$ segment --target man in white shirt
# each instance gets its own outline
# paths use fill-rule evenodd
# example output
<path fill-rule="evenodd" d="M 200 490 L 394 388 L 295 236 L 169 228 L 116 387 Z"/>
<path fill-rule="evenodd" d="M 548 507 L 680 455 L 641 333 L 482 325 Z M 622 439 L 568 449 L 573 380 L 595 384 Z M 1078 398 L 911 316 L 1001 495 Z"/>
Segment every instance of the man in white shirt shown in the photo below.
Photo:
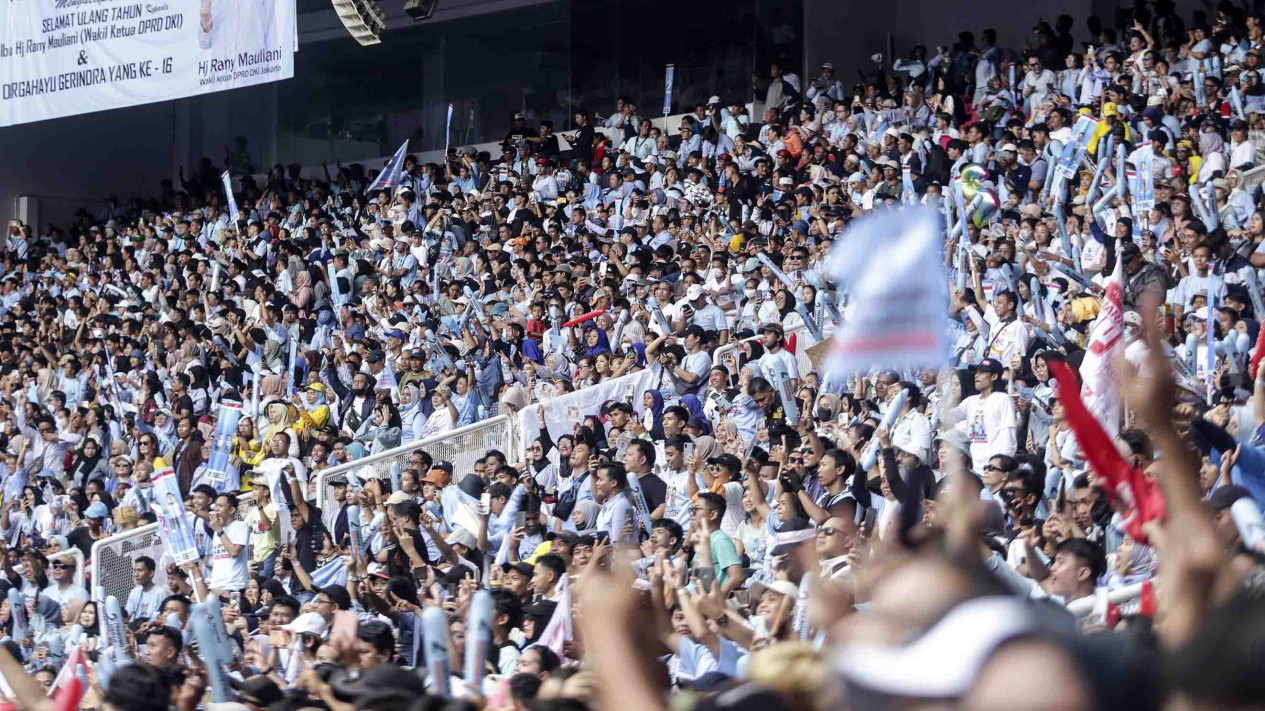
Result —
<path fill-rule="evenodd" d="M 784 372 L 791 382 L 792 391 L 798 389 L 799 385 L 798 363 L 796 357 L 784 349 L 784 332 L 782 326 L 777 323 L 766 323 L 760 327 L 759 332 L 763 338 L 762 343 L 765 349 L 765 354 L 758 360 L 759 374 L 763 377 L 773 382 L 772 372 L 776 370 Z"/>
<path fill-rule="evenodd" d="M 43 597 L 56 601 L 64 611 L 70 600 L 80 600 L 87 601 L 89 597 L 88 591 L 74 582 L 76 563 L 74 559 L 70 557 L 54 560 L 51 564 L 53 582 L 41 592 Z"/>
<path fill-rule="evenodd" d="M 130 620 L 150 620 L 157 617 L 162 603 L 168 594 L 165 589 L 154 584 L 153 579 L 156 568 L 155 560 L 147 556 L 140 556 L 134 561 L 133 572 L 135 587 L 130 591 L 124 608 Z"/>
<path fill-rule="evenodd" d="M 996 387 L 1004 371 L 1003 363 L 995 358 L 985 358 L 974 369 L 974 383 L 978 394 L 967 398 L 955 409 L 955 413 L 963 418 L 957 425 L 957 429 L 965 433 L 969 443 L 973 471 L 982 472 L 989 459 L 999 454 L 1014 456 L 1017 444 L 1017 421 L 1013 402 L 1003 389 L 999 391 Z"/>
<path fill-rule="evenodd" d="M 218 495 L 209 523 L 214 536 L 212 548 L 212 565 L 208 588 L 217 593 L 245 590 L 249 576 L 248 563 L 248 546 L 251 534 L 246 523 L 235 520 L 238 504 L 236 496 L 229 492 Z"/>
<path fill-rule="evenodd" d="M 1034 109 L 1040 106 L 1050 94 L 1056 84 L 1056 78 L 1054 72 L 1042 67 L 1041 59 L 1034 55 L 1027 60 L 1027 72 L 1024 77 L 1023 84 L 1023 95 L 1028 102 L 1027 106 Z"/>
<path fill-rule="evenodd" d="M 985 355 L 999 360 L 1004 363 L 1009 363 L 1014 356 L 1026 353 L 1032 338 L 1029 326 L 1024 322 L 1016 318 L 1017 297 L 1010 291 L 1001 291 L 995 295 L 992 303 L 985 313 L 985 320 L 989 321 L 991 340 Z"/>

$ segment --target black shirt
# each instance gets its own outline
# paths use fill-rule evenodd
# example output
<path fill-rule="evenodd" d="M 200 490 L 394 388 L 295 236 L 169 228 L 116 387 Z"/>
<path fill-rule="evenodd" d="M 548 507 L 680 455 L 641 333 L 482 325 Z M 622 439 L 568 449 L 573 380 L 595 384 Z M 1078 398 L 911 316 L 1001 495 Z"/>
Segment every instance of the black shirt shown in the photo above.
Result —
<path fill-rule="evenodd" d="M 649 511 L 652 512 L 666 502 L 667 488 L 666 483 L 656 475 L 652 473 L 639 478 L 639 483 L 647 504 Z"/>

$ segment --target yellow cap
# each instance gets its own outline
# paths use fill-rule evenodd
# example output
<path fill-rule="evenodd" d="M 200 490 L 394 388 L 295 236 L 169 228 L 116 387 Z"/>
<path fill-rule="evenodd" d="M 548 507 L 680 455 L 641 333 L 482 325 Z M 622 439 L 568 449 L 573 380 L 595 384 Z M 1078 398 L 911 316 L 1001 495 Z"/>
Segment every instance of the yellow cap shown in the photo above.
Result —
<path fill-rule="evenodd" d="M 1103 116 L 1118 116 L 1118 110 L 1117 105 L 1113 102 L 1107 102 L 1103 104 L 1102 111 Z"/>

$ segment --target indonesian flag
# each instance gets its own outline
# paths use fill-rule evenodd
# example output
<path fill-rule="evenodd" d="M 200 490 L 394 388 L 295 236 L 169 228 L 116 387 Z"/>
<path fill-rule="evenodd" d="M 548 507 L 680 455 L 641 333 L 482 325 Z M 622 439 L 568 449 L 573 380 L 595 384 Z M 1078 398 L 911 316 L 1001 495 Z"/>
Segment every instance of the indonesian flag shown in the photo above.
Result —
<path fill-rule="evenodd" d="M 53 696 L 53 703 L 52 708 L 56 711 L 72 711 L 78 708 L 80 701 L 86 690 L 86 680 L 80 676 L 86 674 L 84 667 L 85 662 L 78 646 L 74 646 L 71 650 L 64 665 L 52 683 L 49 693 Z"/>
<path fill-rule="evenodd" d="M 1069 366 L 1059 361 L 1050 362 L 1050 368 L 1058 383 L 1058 396 L 1065 409 L 1067 419 L 1091 467 L 1098 476 L 1109 503 L 1123 517 L 1127 532 L 1137 542 L 1146 543 L 1147 539 L 1142 530 L 1142 524 L 1153 519 L 1163 519 L 1165 515 L 1165 503 L 1161 492 L 1156 483 L 1145 476 L 1143 472 L 1129 465 L 1120 454 L 1105 429 L 1088 410 L 1076 388 L 1076 377 Z"/>
<path fill-rule="evenodd" d="M 1085 355 L 1079 371 L 1082 379 L 1081 395 L 1085 406 L 1111 437 L 1119 433 L 1120 413 L 1119 379 L 1114 366 L 1123 349 L 1123 275 L 1122 260 L 1117 249 L 1115 269 L 1108 279 L 1100 312 L 1093 325 Z"/>

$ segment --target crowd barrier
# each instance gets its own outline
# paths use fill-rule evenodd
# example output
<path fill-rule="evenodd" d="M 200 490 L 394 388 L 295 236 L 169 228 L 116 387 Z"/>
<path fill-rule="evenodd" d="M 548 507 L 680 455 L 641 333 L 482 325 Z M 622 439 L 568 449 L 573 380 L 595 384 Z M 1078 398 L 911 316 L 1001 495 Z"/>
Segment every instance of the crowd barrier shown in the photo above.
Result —
<path fill-rule="evenodd" d="M 806 326 L 801 325 L 793 328 L 786 332 L 787 340 L 794 334 L 796 342 L 795 356 L 801 378 L 815 369 L 807 353 L 808 348 L 815 344 Z M 738 351 L 741 342 L 761 340 L 761 336 L 757 335 L 738 341 L 733 341 L 714 350 L 712 354 L 712 365 L 723 365 L 725 356 Z M 827 338 L 833 333 L 833 327 L 825 334 Z"/>
<path fill-rule="evenodd" d="M 74 562 L 75 566 L 75 573 L 73 577 L 73 582 L 81 587 L 85 587 L 85 578 L 86 574 L 84 557 L 81 551 L 77 548 L 72 546 L 69 550 L 59 552 L 47 555 L 47 557 L 50 567 L 53 562 L 60 560 L 70 560 Z"/>
<path fill-rule="evenodd" d="M 410 455 L 417 450 L 428 452 L 434 460 L 452 462 L 455 479 L 472 471 L 474 463 L 494 448 L 506 454 L 508 463 L 515 464 L 523 459 L 520 428 L 516 418 L 509 415 L 498 416 L 433 437 L 413 442 L 320 472 L 316 488 L 317 506 L 323 509 L 332 499 L 331 479 L 353 471 L 362 481 L 368 478 L 389 478 L 393 463 L 406 468 Z M 136 557 L 147 555 L 157 562 L 162 560 L 164 552 L 159 524 L 151 524 L 95 542 L 91 558 L 91 582 L 100 599 L 113 594 L 122 602 L 133 587 L 132 567 Z M 800 326 L 789 331 L 788 336 L 795 333 L 798 341 L 796 356 L 802 374 L 810 372 L 812 365 L 806 353 L 810 338 L 806 327 Z M 737 342 L 717 348 L 713 354 L 713 363 L 722 362 L 723 357 L 737 348 Z M 166 584 L 166 566 L 160 562 L 155 578 L 156 583 Z M 243 517 L 254 502 L 248 497 L 241 497 L 241 513 Z"/>
<path fill-rule="evenodd" d="M 96 541 L 91 549 L 91 577 L 93 600 L 103 601 L 113 594 L 122 605 L 126 602 L 127 596 L 135 585 L 132 572 L 136 558 L 147 555 L 158 564 L 153 580 L 156 585 L 166 586 L 166 565 L 164 561 L 164 547 L 160 523 L 153 523 Z"/>
<path fill-rule="evenodd" d="M 1139 600 L 1143 589 L 1143 583 L 1136 583 L 1105 592 L 1106 602 L 1125 608 L 1127 612 L 1129 606 Z M 1086 618 L 1094 611 L 1095 605 L 1099 600 L 1099 596 L 1091 596 L 1075 600 L 1067 604 L 1066 608 L 1072 615 L 1078 619 Z"/>
<path fill-rule="evenodd" d="M 332 498 L 332 487 L 329 482 L 335 477 L 353 472 L 363 481 L 368 478 L 389 478 L 392 464 L 399 464 L 401 469 L 405 468 L 412 453 L 421 449 L 431 455 L 435 461 L 451 461 L 456 477 L 472 471 L 474 463 L 493 448 L 505 453 L 510 464 L 518 462 L 517 428 L 513 417 L 506 415 L 498 416 L 433 437 L 413 442 L 342 465 L 321 471 L 317 484 L 317 506 L 323 509 Z"/>

